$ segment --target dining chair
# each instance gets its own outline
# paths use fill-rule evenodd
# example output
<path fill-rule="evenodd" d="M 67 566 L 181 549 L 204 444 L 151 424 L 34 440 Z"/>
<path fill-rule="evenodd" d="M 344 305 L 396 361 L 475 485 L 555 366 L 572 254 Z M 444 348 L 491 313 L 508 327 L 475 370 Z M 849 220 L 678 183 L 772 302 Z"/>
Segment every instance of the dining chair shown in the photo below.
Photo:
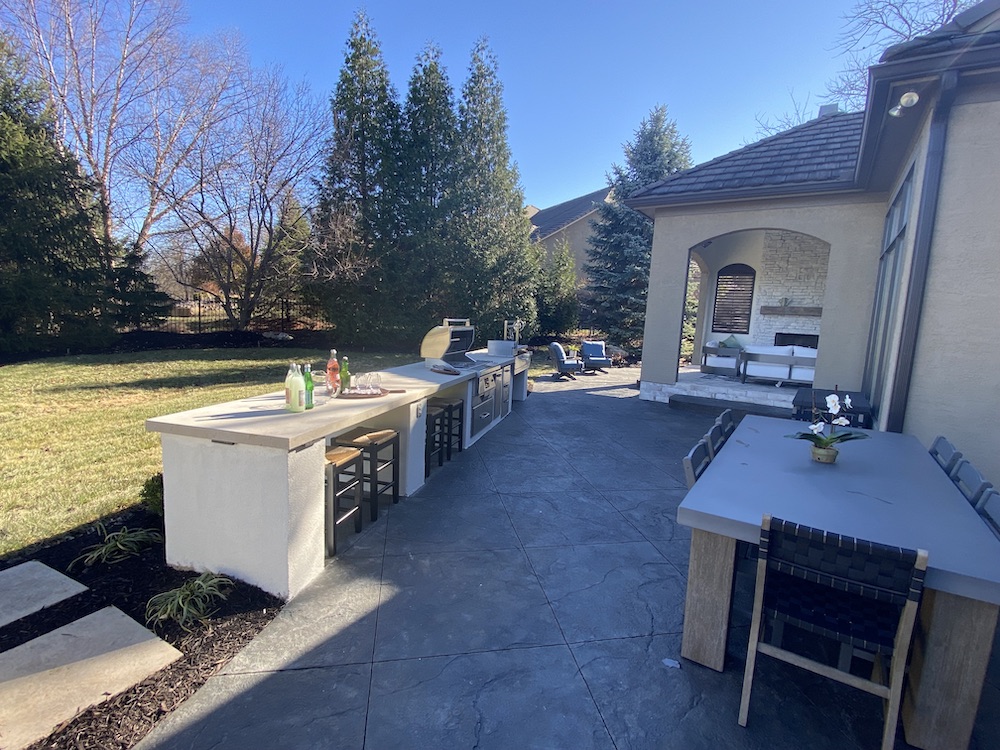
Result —
<path fill-rule="evenodd" d="M 963 458 L 957 463 L 950 476 L 952 480 L 969 502 L 974 506 L 978 505 L 984 492 L 993 486 L 991 482 L 987 481 L 975 466 L 969 461 Z"/>
<path fill-rule="evenodd" d="M 1000 493 L 996 489 L 991 487 L 984 492 L 977 506 L 977 509 L 993 533 L 1000 538 Z"/>
<path fill-rule="evenodd" d="M 950 476 L 957 463 L 962 457 L 962 453 L 956 450 L 955 446 L 944 436 L 939 435 L 934 439 L 929 450 L 930 454 L 944 471 Z"/>
<path fill-rule="evenodd" d="M 708 448 L 710 460 L 714 460 L 726 441 L 723 429 L 720 423 L 716 421 L 706 434 L 703 439 L 706 443 Z"/>
<path fill-rule="evenodd" d="M 726 409 L 718 416 L 717 421 L 723 428 L 723 432 L 724 440 L 728 440 L 731 434 L 734 432 L 736 425 L 733 415 L 732 409 Z"/>
<path fill-rule="evenodd" d="M 683 465 L 688 488 L 691 489 L 695 484 L 698 478 L 701 476 L 712 460 L 707 443 L 704 438 L 697 442 L 691 450 L 682 460 Z"/>
<path fill-rule="evenodd" d="M 894 745 L 908 653 L 927 564 L 927 553 L 843 536 L 764 515 L 761 527 L 754 603 L 738 724 L 746 727 L 757 654 L 761 653 L 883 698 L 886 703 L 881 750 L 891 750 Z M 875 655 L 871 679 L 850 672 L 850 659 L 835 666 L 783 647 L 780 638 L 776 643 L 766 636 L 782 630 L 784 625 L 794 626 L 816 636 L 826 637 L 851 649 Z M 890 659 L 888 672 L 881 661 Z"/>

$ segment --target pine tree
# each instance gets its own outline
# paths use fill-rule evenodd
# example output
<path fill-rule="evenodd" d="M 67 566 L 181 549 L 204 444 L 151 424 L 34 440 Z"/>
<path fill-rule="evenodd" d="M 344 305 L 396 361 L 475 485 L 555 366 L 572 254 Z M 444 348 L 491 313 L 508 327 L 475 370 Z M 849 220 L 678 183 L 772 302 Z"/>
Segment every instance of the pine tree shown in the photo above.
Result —
<path fill-rule="evenodd" d="M 524 212 L 524 200 L 516 166 L 512 161 L 507 141 L 507 116 L 502 100 L 502 85 L 498 77 L 496 59 L 483 40 L 473 50 L 468 79 L 463 88 L 459 111 L 459 175 L 456 185 L 456 206 L 454 222 L 458 232 L 459 259 L 456 268 L 455 300 L 489 338 L 502 334 L 504 319 L 522 318 L 530 329 L 534 327 L 536 316 L 534 294 L 539 269 L 537 254 L 530 249 L 530 222 Z"/>
<path fill-rule="evenodd" d="M 396 235 L 395 176 L 399 134 L 399 107 L 381 51 L 381 46 L 365 12 L 359 12 L 352 27 L 344 62 L 331 103 L 334 132 L 319 191 L 314 228 L 317 246 L 322 247 L 327 264 L 334 266 L 342 260 L 352 266 L 365 265 L 369 268 L 358 282 L 351 275 L 339 280 L 330 273 L 321 294 L 332 308 L 332 317 L 342 335 L 352 342 L 373 335 L 380 319 L 379 301 L 383 290 L 382 270 L 391 254 Z"/>
<path fill-rule="evenodd" d="M 12 46 L 0 33 L 0 352 L 43 350 L 55 345 L 76 347 L 104 343 L 113 333 L 114 320 L 106 311 L 109 282 L 102 260 L 102 249 L 94 231 L 98 221 L 95 186 L 81 176 L 79 164 L 58 144 L 51 114 L 46 108 L 44 91 L 38 83 L 28 78 L 25 64 L 15 53 Z"/>
<path fill-rule="evenodd" d="M 540 334 L 557 336 L 572 330 L 579 322 L 579 302 L 577 294 L 577 279 L 574 261 L 568 240 L 562 238 L 556 242 L 551 254 L 543 261 L 539 281 L 537 296 L 538 320 L 538 329 Z"/>
<path fill-rule="evenodd" d="M 614 165 L 609 180 L 613 199 L 600 205 L 598 219 L 592 222 L 587 268 L 594 326 L 603 330 L 612 342 L 633 353 L 641 351 L 652 245 L 653 227 L 649 219 L 620 202 L 637 189 L 691 166 L 689 140 L 680 136 L 675 122 L 668 119 L 666 106 L 656 106 L 640 125 L 633 140 L 624 146 L 625 166 Z"/>

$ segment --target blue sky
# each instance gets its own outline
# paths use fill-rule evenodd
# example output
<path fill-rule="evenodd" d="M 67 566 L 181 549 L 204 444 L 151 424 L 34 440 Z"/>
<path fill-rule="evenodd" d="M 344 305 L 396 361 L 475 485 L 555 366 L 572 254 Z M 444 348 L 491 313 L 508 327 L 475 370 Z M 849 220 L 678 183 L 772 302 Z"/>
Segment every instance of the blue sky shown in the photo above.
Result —
<path fill-rule="evenodd" d="M 189 0 L 190 31 L 199 36 L 234 27 L 242 33 L 255 64 L 280 64 L 291 80 L 306 80 L 324 100 L 335 87 L 355 11 L 364 6 L 379 37 L 394 86 L 403 97 L 415 60 L 429 42 L 440 46 L 452 86 L 458 91 L 466 78 L 470 52 L 478 38 L 485 36 L 498 59 L 509 123 L 509 143 L 521 176 L 526 202 L 544 208 L 603 187 L 611 164 L 623 161 L 622 149 L 652 107 L 662 103 L 690 142 L 695 163 L 706 161 L 756 140 L 756 115 L 772 116 L 792 110 L 790 92 L 815 115 L 827 81 L 844 66 L 835 46 L 854 0 L 765 0 L 721 3 L 657 0 L 501 0 L 487 3 L 474 0 L 369 0 L 363 3 L 340 0 Z"/>

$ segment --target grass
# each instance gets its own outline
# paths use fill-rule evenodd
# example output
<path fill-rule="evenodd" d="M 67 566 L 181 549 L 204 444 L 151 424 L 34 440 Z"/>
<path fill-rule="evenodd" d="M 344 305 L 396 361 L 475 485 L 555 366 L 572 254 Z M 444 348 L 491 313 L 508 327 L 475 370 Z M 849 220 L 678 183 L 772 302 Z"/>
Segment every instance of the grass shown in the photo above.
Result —
<path fill-rule="evenodd" d="M 288 360 L 325 362 L 328 352 L 310 349 L 217 349 L 213 350 L 175 350 L 56 358 L 0 367 L 0 557 L 137 504 L 145 481 L 162 470 L 159 435 L 145 432 L 144 421 L 149 418 L 282 389 Z M 354 373 L 383 369 L 416 360 L 413 355 L 347 352 Z"/>

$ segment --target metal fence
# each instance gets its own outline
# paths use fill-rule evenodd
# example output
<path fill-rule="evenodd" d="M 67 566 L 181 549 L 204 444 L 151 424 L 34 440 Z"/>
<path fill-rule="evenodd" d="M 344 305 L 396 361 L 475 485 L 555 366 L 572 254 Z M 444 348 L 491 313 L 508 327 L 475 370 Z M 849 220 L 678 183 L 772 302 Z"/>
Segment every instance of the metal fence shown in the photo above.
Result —
<path fill-rule="evenodd" d="M 219 301 L 197 297 L 190 300 L 175 300 L 168 316 L 155 330 L 164 332 L 198 334 L 233 330 L 234 326 Z M 332 328 L 315 306 L 292 300 L 283 299 L 254 315 L 247 329 L 260 332 L 266 331 L 288 333 L 305 330 L 327 330 Z"/>

